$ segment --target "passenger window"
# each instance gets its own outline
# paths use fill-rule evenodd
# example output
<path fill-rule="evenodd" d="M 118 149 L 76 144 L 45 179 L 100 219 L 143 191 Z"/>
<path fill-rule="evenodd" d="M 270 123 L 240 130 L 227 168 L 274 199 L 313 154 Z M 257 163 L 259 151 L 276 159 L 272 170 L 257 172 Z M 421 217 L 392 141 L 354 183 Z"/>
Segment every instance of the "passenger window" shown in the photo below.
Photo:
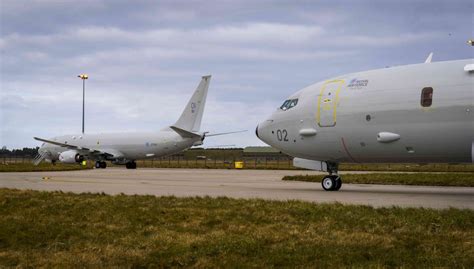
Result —
<path fill-rule="evenodd" d="M 432 104 L 433 92 L 433 88 L 431 87 L 426 87 L 422 89 L 421 98 L 421 106 L 424 107 L 430 107 Z"/>

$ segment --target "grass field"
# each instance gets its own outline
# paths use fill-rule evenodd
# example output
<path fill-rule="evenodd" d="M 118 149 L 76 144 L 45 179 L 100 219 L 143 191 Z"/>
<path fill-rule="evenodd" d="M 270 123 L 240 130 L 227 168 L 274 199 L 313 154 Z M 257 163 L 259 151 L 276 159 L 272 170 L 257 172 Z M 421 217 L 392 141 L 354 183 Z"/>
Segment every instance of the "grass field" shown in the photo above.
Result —
<path fill-rule="evenodd" d="M 474 187 L 474 173 L 373 173 L 369 174 L 343 174 L 342 179 L 344 183 L 367 184 L 379 184 L 402 185 L 412 185 L 435 186 L 459 186 Z M 323 176 L 305 175 L 298 175 L 294 176 L 286 176 L 282 178 L 282 180 L 315 182 L 321 182 Z"/>
<path fill-rule="evenodd" d="M 474 264 L 474 211 L 452 209 L 446 210 L 387 208 L 376 209 L 365 206 L 353 206 L 337 204 L 316 204 L 294 201 L 284 202 L 219 198 L 188 198 L 87 194 L 78 194 L 0 189 L 0 267 L 193 267 L 230 267 L 234 268 L 291 267 L 352 267 L 357 268 L 378 267 L 431 267 L 472 268 Z"/>
<path fill-rule="evenodd" d="M 66 164 L 58 163 L 55 165 L 48 163 L 43 162 L 36 166 L 29 162 L 23 163 L 14 163 L 0 164 L 0 172 L 23 172 L 46 171 L 64 171 L 75 170 L 90 169 L 93 167 L 91 163 L 85 166 L 83 166 L 76 164 Z"/>
<path fill-rule="evenodd" d="M 474 172 L 474 164 L 448 164 L 444 163 L 438 164 L 389 164 L 385 163 L 375 164 L 364 164 L 342 163 L 339 167 L 339 171 L 389 171 L 412 172 Z M 213 159 L 209 160 L 183 159 L 179 160 L 166 158 L 159 160 L 143 160 L 137 161 L 138 167 L 174 168 L 203 168 L 232 169 L 234 166 L 233 159 Z M 299 168 L 294 167 L 292 164 L 292 160 L 283 159 L 279 160 L 270 160 L 245 158 L 247 159 L 235 159 L 238 161 L 244 161 L 244 169 L 282 169 L 299 170 Z"/>
<path fill-rule="evenodd" d="M 297 170 L 300 168 L 293 167 L 291 159 L 285 158 L 281 158 L 277 159 L 273 158 L 257 157 L 259 158 L 249 157 L 241 158 L 230 155 L 226 157 L 219 155 L 215 158 L 202 159 L 192 158 L 185 158 L 178 156 L 173 156 L 153 159 L 141 160 L 136 160 L 138 168 L 197 168 L 220 169 L 234 169 L 234 161 L 244 161 L 244 169 L 284 169 Z M 339 171 L 379 171 L 422 172 L 474 172 L 474 164 L 448 164 L 444 163 L 434 164 L 389 164 L 385 163 L 375 164 L 343 163 L 339 166 Z M 2 172 L 2 165 L 23 164 L 19 167 L 28 171 L 30 165 L 32 170 L 31 159 L 25 158 L 0 158 L 0 172 Z M 91 168 L 94 162 L 89 161 L 87 166 Z M 46 167 L 50 167 L 54 169 L 52 165 L 45 163 Z M 109 162 L 108 167 L 115 166 Z M 80 169 L 78 166 L 76 169 Z"/>

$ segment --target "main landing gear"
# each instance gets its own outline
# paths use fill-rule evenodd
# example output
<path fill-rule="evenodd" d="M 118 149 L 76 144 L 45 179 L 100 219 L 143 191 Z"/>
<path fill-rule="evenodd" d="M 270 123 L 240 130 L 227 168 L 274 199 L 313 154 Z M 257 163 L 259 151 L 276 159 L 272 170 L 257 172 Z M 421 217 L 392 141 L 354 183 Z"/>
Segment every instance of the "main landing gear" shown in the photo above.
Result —
<path fill-rule="evenodd" d="M 129 162 L 126 163 L 126 168 L 129 169 L 136 169 L 137 167 L 136 163 L 133 161 Z"/>
<path fill-rule="evenodd" d="M 329 191 L 337 191 L 341 188 L 342 184 L 342 180 L 340 176 L 337 174 L 338 168 L 338 164 L 336 163 L 327 162 L 327 167 L 329 174 L 329 175 L 324 177 L 321 183 L 324 190 Z"/>
<path fill-rule="evenodd" d="M 96 169 L 100 169 L 99 168 L 105 169 L 107 167 L 107 163 L 104 161 L 96 161 L 95 166 Z"/>

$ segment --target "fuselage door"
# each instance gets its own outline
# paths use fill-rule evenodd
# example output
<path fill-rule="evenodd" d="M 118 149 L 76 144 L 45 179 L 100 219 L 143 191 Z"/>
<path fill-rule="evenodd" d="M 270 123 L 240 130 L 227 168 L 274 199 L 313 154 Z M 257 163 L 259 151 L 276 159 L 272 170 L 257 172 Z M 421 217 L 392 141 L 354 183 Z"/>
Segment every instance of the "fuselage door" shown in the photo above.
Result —
<path fill-rule="evenodd" d="M 332 127 L 336 125 L 337 115 L 337 108 L 339 101 L 339 93 L 344 83 L 344 80 L 333 80 L 327 82 L 322 85 L 318 99 L 318 108 L 316 118 L 317 122 L 320 127 Z"/>

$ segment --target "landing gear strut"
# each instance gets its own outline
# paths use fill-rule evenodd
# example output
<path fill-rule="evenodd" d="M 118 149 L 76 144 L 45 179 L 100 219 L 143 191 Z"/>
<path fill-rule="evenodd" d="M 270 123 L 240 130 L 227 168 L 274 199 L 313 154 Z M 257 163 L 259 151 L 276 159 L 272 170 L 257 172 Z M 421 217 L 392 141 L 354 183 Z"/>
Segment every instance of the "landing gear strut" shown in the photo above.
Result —
<path fill-rule="evenodd" d="M 129 169 L 136 169 L 137 167 L 136 163 L 133 161 L 129 162 L 126 163 L 126 168 Z"/>
<path fill-rule="evenodd" d="M 107 163 L 104 161 L 96 161 L 95 166 L 95 168 L 99 169 L 100 168 L 105 169 L 107 167 Z"/>
<path fill-rule="evenodd" d="M 327 167 L 329 174 L 329 175 L 324 177 L 321 183 L 324 190 L 329 191 L 337 191 L 341 188 L 342 184 L 342 180 L 340 176 L 337 173 L 338 169 L 338 165 L 337 163 L 327 162 Z"/>

